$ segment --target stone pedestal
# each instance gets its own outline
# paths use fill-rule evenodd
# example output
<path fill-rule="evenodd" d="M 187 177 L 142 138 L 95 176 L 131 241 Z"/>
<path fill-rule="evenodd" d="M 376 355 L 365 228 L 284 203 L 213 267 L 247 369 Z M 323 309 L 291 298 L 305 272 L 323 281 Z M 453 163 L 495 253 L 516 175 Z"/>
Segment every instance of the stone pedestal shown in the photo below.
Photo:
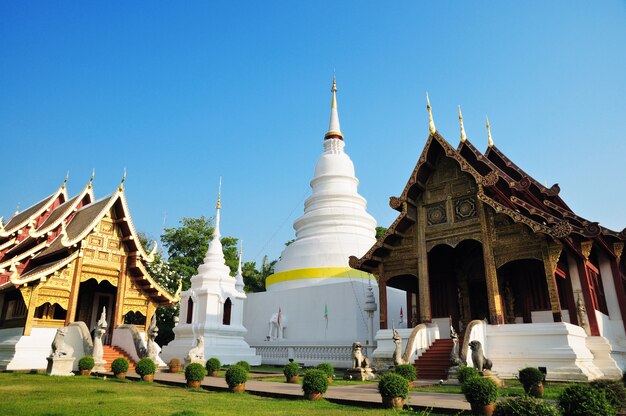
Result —
<path fill-rule="evenodd" d="M 47 375 L 62 376 L 73 376 L 74 374 L 72 371 L 75 358 L 73 357 L 47 357 L 48 363 L 46 373 Z"/>
<path fill-rule="evenodd" d="M 458 374 L 459 366 L 453 366 L 449 368 L 448 373 L 448 377 L 446 383 L 448 385 L 458 385 L 459 383 L 458 378 Z"/>
<path fill-rule="evenodd" d="M 106 360 L 95 360 L 95 365 L 93 369 L 92 368 L 92 372 L 102 373 L 107 371 L 105 367 L 105 366 L 107 362 Z"/>
<path fill-rule="evenodd" d="M 347 369 L 344 373 L 344 377 L 343 375 L 344 380 L 358 380 L 363 381 L 368 380 L 372 380 L 376 379 L 376 376 L 371 368 L 353 368 L 351 369 Z"/>

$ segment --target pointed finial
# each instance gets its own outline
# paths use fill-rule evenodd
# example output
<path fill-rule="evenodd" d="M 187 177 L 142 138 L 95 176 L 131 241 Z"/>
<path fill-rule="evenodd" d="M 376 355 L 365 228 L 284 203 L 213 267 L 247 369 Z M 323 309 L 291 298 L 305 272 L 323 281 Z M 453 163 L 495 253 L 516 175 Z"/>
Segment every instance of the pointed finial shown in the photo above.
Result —
<path fill-rule="evenodd" d="M 489 121 L 487 115 L 486 117 L 486 125 L 488 136 L 488 145 L 489 147 L 493 147 L 494 143 L 493 142 L 492 136 L 491 134 Z"/>
<path fill-rule="evenodd" d="M 91 187 L 94 179 L 95 177 L 95 168 L 92 168 L 92 174 L 90 179 L 89 182 L 88 186 Z"/>
<path fill-rule="evenodd" d="M 123 185 L 125 181 L 126 177 L 126 167 L 124 167 L 123 173 L 123 177 L 121 181 L 119 186 L 119 190 L 122 191 L 123 189 Z"/>
<path fill-rule="evenodd" d="M 66 176 L 62 185 L 63 188 L 67 187 L 66 186 L 66 184 L 69 178 L 69 171 L 67 171 L 66 174 Z"/>
<path fill-rule="evenodd" d="M 331 108 L 331 112 L 328 131 L 325 135 L 325 139 L 337 138 L 338 139 L 343 139 L 343 134 L 341 133 L 339 119 L 338 115 L 336 93 L 337 92 L 336 77 L 333 73 L 333 81 L 331 90 L 332 94 Z"/>
<path fill-rule="evenodd" d="M 428 92 L 426 92 L 427 108 L 429 120 L 429 130 L 430 134 L 434 134 L 436 131 L 435 125 L 433 119 L 430 102 L 429 99 Z"/>
<path fill-rule="evenodd" d="M 216 209 L 221 209 L 221 190 L 222 178 L 220 175 L 219 181 L 218 192 L 218 196 L 217 200 Z"/>
<path fill-rule="evenodd" d="M 0 233 L 5 231 L 3 220 L 3 216 L 0 216 Z"/>
<path fill-rule="evenodd" d="M 240 240 L 239 257 L 238 271 L 241 271 L 242 269 L 242 264 L 243 250 L 242 245 L 243 247 L 243 240 Z"/>
<path fill-rule="evenodd" d="M 463 144 L 467 139 L 466 133 L 464 127 L 463 118 L 460 105 L 458 106 L 458 110 L 460 125 L 460 139 Z"/>
<path fill-rule="evenodd" d="M 18 202 L 16 206 L 16 209 L 14 215 L 17 215 L 19 213 L 20 203 Z"/>

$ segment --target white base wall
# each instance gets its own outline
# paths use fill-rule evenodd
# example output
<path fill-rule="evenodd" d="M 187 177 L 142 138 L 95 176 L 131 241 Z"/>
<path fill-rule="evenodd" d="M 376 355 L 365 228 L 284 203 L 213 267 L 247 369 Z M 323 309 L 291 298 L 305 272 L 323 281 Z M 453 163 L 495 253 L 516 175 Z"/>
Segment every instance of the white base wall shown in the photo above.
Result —
<path fill-rule="evenodd" d="M 46 370 L 48 363 L 46 359 L 51 353 L 51 345 L 57 330 L 56 328 L 32 328 L 30 336 L 22 336 L 23 328 L 0 329 L 0 371 L 13 370 Z"/>

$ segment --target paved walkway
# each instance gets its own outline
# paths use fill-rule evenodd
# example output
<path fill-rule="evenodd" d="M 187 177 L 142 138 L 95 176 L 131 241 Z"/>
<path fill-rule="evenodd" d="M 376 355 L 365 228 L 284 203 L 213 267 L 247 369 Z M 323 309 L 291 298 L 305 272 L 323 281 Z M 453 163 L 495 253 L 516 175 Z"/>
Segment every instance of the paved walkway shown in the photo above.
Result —
<path fill-rule="evenodd" d="M 363 407 L 381 407 L 381 399 L 375 383 L 369 383 L 345 386 L 331 385 L 324 397 L 331 402 L 348 405 Z M 470 410 L 470 405 L 464 399 L 463 395 L 459 394 L 422 392 L 411 392 L 407 403 L 412 407 L 420 409 L 430 409 L 434 412 L 456 414 L 461 410 Z M 282 382 L 258 381 L 253 379 L 256 374 L 252 373 L 246 384 L 246 391 L 252 394 L 278 398 L 301 398 L 303 394 L 300 384 L 290 384 Z M 155 382 L 172 385 L 187 385 L 183 373 L 175 374 L 162 372 L 155 375 Z M 227 391 L 228 387 L 223 377 L 206 377 L 202 383 L 204 389 L 217 391 Z M 133 373 L 129 373 L 127 378 L 138 378 L 139 376 Z M 263 373 L 262 377 L 274 376 Z M 282 373 L 275 375 L 283 377 Z"/>

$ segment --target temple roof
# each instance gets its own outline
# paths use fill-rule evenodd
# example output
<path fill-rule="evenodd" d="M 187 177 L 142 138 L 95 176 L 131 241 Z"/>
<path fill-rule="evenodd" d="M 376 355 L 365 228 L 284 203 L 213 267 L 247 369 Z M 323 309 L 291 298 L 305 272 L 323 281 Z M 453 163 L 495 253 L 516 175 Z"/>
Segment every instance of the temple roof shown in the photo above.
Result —
<path fill-rule="evenodd" d="M 414 213 L 410 212 L 409 205 L 414 205 L 422 192 L 426 189 L 425 185 L 430 175 L 434 171 L 437 158 L 443 155 L 456 161 L 462 171 L 469 173 L 474 179 L 478 187 L 477 197 L 499 213 L 506 215 L 515 222 L 525 224 L 535 233 L 541 233 L 554 240 L 570 240 L 568 245 L 573 246 L 572 239 L 583 240 L 587 239 L 601 240 L 603 246 L 612 251 L 606 241 L 626 241 L 626 229 L 620 232 L 610 230 L 575 214 L 558 195 L 560 189 L 557 184 L 548 189 L 512 162 L 494 145 L 489 146 L 486 155 L 477 150 L 465 136 L 456 150 L 436 131 L 430 134 L 419 159 L 400 197 L 390 197 L 390 206 L 401 212 L 385 233 L 362 258 L 351 257 L 350 265 L 355 268 L 372 272 L 378 263 L 380 256 L 386 253 L 388 249 L 384 244 L 393 242 L 402 237 L 403 233 L 416 219 Z"/>

